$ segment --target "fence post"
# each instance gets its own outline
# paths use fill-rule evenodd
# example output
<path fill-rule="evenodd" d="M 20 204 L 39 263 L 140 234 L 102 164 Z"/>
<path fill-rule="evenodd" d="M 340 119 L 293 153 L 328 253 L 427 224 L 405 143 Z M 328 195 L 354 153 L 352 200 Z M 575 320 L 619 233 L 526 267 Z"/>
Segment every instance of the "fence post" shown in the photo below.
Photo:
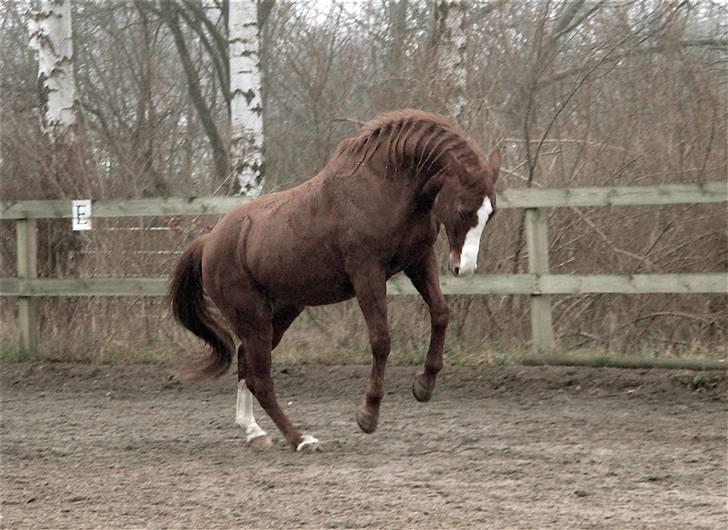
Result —
<path fill-rule="evenodd" d="M 35 219 L 18 219 L 16 223 L 17 249 L 17 275 L 19 279 L 37 279 L 37 244 L 36 223 Z M 31 296 L 18 296 L 18 320 L 20 336 L 20 351 L 24 353 L 35 353 L 37 349 L 38 318 L 37 301 Z"/>
<path fill-rule="evenodd" d="M 549 273 L 549 258 L 548 254 L 549 242 L 545 211 L 538 208 L 527 208 L 526 213 L 526 232 L 528 253 L 529 273 L 539 275 Z M 530 311 L 532 335 L 532 351 L 537 354 L 555 348 L 550 295 L 532 294 L 530 298 Z"/>

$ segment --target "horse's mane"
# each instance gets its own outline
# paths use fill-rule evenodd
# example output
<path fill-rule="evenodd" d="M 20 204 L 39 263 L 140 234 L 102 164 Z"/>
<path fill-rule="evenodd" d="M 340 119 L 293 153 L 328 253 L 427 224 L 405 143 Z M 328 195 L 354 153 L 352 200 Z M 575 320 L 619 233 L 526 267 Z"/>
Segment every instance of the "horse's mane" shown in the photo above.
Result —
<path fill-rule="evenodd" d="M 400 170 L 411 170 L 415 174 L 430 176 L 445 170 L 449 170 L 456 174 L 465 186 L 478 184 L 483 181 L 475 172 L 485 164 L 482 156 L 478 149 L 464 134 L 452 120 L 440 115 L 412 109 L 407 109 L 385 113 L 366 123 L 358 136 L 342 141 L 329 163 L 337 166 L 345 161 L 350 168 L 354 162 L 354 171 L 367 164 L 377 154 L 385 155 L 388 168 L 388 176 L 394 175 Z"/>

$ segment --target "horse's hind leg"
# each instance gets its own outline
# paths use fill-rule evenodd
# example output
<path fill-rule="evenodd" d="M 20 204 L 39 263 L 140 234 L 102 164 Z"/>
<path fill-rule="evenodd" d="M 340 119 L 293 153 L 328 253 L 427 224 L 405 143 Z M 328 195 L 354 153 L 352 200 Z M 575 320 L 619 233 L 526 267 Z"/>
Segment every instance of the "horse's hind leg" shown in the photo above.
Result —
<path fill-rule="evenodd" d="M 416 376 L 413 383 L 413 394 L 419 402 L 429 401 L 436 384 L 437 375 L 443 367 L 443 353 L 446 331 L 449 319 L 449 308 L 440 289 L 436 258 L 432 249 L 426 255 L 416 266 L 408 268 L 405 272 L 428 306 L 431 318 L 431 337 L 423 373 Z"/>
<path fill-rule="evenodd" d="M 248 375 L 247 383 L 252 390 L 257 400 L 281 432 L 289 446 L 297 450 L 317 447 L 318 440 L 309 435 L 304 435 L 293 425 L 280 408 L 274 390 L 271 374 L 271 351 L 272 327 L 269 322 L 267 330 L 259 328 L 255 334 L 247 334 L 243 340 L 245 346 Z"/>
<path fill-rule="evenodd" d="M 241 428 L 245 434 L 246 442 L 251 446 L 261 448 L 269 447 L 273 444 L 269 435 L 259 426 L 255 420 L 253 412 L 253 402 L 254 396 L 246 384 L 246 354 L 244 346 L 241 344 L 238 348 L 238 381 L 236 407 L 236 422 Z"/>
<path fill-rule="evenodd" d="M 236 319 L 229 319 L 233 324 L 245 350 L 246 384 L 266 412 L 279 429 L 289 446 L 298 450 L 317 448 L 318 440 L 309 435 L 304 436 L 290 421 L 280 408 L 275 393 L 271 373 L 271 353 L 274 336 L 273 317 L 269 301 L 261 294 L 251 290 L 247 292 L 245 307 L 235 313 Z M 276 335 L 282 335 L 281 331 Z"/>
<path fill-rule="evenodd" d="M 238 348 L 238 383 L 236 409 L 236 422 L 243 430 L 249 445 L 262 448 L 272 446 L 271 438 L 256 422 L 253 413 L 253 394 L 246 385 L 247 371 L 246 351 L 242 343 Z M 278 309 L 274 312 L 272 324 L 273 328 L 272 349 L 275 348 L 290 325 L 300 313 L 302 309 L 296 306 L 286 306 Z"/>
<path fill-rule="evenodd" d="M 238 352 L 244 352 L 245 363 L 239 363 L 239 377 L 243 376 L 247 387 L 279 429 L 289 445 L 296 449 L 300 449 L 312 446 L 318 441 L 310 436 L 304 437 L 292 424 L 282 411 L 275 396 L 271 374 L 271 352 L 274 336 L 273 313 L 270 300 L 252 284 L 248 277 L 241 275 L 229 279 L 224 286 L 208 285 L 208 294 L 232 327 L 241 342 Z M 293 320 L 294 316 L 289 315 L 287 319 L 282 319 L 276 337 L 279 341 L 284 327 L 283 320 Z M 245 401 L 242 406 L 248 406 Z"/>

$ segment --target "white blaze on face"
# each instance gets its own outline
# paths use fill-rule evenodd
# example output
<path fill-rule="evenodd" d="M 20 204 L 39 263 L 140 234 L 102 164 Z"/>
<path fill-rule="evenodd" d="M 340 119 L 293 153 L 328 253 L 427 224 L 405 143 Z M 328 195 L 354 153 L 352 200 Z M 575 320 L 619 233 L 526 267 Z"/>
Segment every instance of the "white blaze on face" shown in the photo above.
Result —
<path fill-rule="evenodd" d="M 477 212 L 478 224 L 472 228 L 467 232 L 461 253 L 460 260 L 459 274 L 470 274 L 476 271 L 477 265 L 477 259 L 479 251 L 480 239 L 485 225 L 494 210 L 489 199 L 486 195 L 483 202 Z"/>

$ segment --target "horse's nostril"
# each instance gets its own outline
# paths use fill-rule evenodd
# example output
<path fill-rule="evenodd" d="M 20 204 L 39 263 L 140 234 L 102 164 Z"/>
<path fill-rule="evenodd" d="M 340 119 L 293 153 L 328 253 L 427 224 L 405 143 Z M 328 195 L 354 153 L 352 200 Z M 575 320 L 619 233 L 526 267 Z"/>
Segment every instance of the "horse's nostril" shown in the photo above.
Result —
<path fill-rule="evenodd" d="M 457 265 L 453 270 L 455 276 L 458 276 L 460 271 L 460 269 Z"/>

